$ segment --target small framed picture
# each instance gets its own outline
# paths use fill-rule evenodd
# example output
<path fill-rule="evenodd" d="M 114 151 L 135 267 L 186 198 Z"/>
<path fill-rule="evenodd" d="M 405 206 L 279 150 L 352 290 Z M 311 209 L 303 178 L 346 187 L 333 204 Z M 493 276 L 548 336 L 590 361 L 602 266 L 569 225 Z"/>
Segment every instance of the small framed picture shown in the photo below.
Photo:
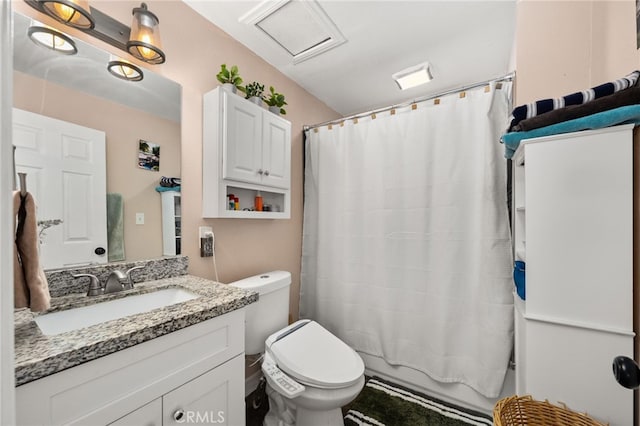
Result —
<path fill-rule="evenodd" d="M 636 28 L 637 44 L 637 48 L 640 49 L 640 0 L 636 0 Z"/>
<path fill-rule="evenodd" d="M 160 157 L 160 145 L 156 144 L 143 140 L 139 140 L 138 161 L 138 167 L 146 170 L 155 171 L 159 171 Z"/>

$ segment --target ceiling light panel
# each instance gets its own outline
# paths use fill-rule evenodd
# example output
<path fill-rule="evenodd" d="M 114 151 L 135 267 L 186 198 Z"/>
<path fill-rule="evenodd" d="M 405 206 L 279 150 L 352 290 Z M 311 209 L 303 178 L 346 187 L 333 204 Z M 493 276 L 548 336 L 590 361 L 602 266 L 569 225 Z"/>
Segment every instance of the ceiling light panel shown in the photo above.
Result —
<path fill-rule="evenodd" d="M 239 19 L 239 21 L 247 24 L 254 25 L 277 43 L 293 57 L 294 64 L 305 60 L 338 46 L 347 41 L 326 13 L 315 0 L 279 0 L 277 1 L 264 1 Z"/>
<path fill-rule="evenodd" d="M 430 69 L 429 63 L 425 62 L 425 63 L 414 66 L 394 74 L 392 76 L 401 90 L 405 90 L 427 83 L 433 79 Z"/>

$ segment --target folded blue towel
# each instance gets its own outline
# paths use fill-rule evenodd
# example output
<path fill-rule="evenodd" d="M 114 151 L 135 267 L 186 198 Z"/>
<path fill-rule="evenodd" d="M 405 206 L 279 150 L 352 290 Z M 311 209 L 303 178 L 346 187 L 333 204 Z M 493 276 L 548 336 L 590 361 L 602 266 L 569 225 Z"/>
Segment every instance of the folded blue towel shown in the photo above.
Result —
<path fill-rule="evenodd" d="M 161 192 L 172 191 L 180 192 L 181 190 L 181 186 L 170 187 L 158 186 L 155 188 L 157 192 Z"/>
<path fill-rule="evenodd" d="M 515 132 L 507 133 L 501 137 L 501 141 L 505 144 L 505 157 L 508 159 L 512 157 L 522 140 L 527 139 L 558 134 L 569 133 L 584 130 L 598 129 L 617 125 L 634 123 L 635 124 L 640 124 L 640 105 L 629 105 L 579 118 L 524 132 Z"/>
<path fill-rule="evenodd" d="M 108 258 L 108 262 L 121 261 L 125 260 L 124 233 L 124 199 L 122 195 L 118 193 L 108 193 L 106 205 L 107 209 L 107 236 Z"/>

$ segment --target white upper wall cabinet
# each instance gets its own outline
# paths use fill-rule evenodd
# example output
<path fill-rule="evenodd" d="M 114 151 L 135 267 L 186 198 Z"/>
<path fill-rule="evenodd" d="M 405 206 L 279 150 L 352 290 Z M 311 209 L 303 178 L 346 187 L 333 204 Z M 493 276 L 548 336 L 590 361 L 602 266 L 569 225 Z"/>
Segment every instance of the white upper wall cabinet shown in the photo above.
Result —
<path fill-rule="evenodd" d="M 235 95 L 226 93 L 222 96 L 223 108 L 223 178 L 286 189 L 290 187 L 290 150 L 291 126 L 289 122 L 262 108 Z M 226 133 L 224 128 L 226 124 Z"/>
<path fill-rule="evenodd" d="M 290 218 L 291 135 L 291 123 L 261 107 L 221 88 L 217 88 L 203 95 L 203 217 L 254 218 Z M 237 209 L 230 206 L 229 195 L 239 198 L 239 205 Z M 257 195 L 263 198 L 263 211 L 259 211 L 255 201 Z"/>

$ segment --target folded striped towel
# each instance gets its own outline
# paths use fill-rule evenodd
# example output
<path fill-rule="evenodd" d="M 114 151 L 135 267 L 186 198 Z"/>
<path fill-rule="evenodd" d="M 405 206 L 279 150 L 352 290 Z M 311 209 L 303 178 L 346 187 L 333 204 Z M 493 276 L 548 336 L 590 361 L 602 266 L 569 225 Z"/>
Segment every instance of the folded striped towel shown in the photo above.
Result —
<path fill-rule="evenodd" d="M 181 184 L 181 178 L 175 177 L 167 177 L 163 176 L 160 180 L 160 186 L 165 187 L 173 187 L 180 186 Z"/>
<path fill-rule="evenodd" d="M 521 105 L 515 108 L 512 113 L 512 120 L 508 131 L 513 131 L 515 126 L 522 120 L 546 113 L 570 105 L 580 105 L 598 98 L 604 97 L 633 86 L 636 84 L 640 75 L 640 71 L 636 70 L 624 77 L 612 82 L 605 83 L 587 90 L 573 93 L 560 98 L 548 99 L 540 100 L 532 103 Z"/>

